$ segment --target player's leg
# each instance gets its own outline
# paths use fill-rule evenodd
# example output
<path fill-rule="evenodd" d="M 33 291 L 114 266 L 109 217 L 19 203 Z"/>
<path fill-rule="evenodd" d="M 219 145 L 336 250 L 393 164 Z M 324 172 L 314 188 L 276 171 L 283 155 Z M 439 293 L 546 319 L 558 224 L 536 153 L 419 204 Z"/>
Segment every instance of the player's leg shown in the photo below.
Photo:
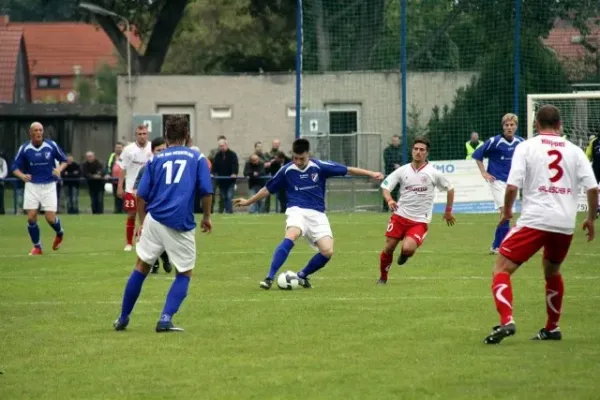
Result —
<path fill-rule="evenodd" d="M 267 276 L 264 280 L 260 282 L 259 287 L 266 290 L 271 288 L 275 275 L 287 259 L 297 239 L 302 236 L 302 230 L 303 222 L 298 218 L 291 218 L 288 216 L 287 226 L 284 238 L 274 251 L 269 271 Z"/>
<path fill-rule="evenodd" d="M 543 246 L 544 240 L 544 232 L 524 227 L 515 227 L 510 231 L 502 245 L 494 267 L 491 289 L 497 311 L 500 317 L 500 324 L 492 328 L 492 332 L 484 339 L 484 343 L 489 344 L 499 344 L 503 339 L 516 333 L 516 327 L 513 316 L 513 294 L 511 281 L 511 277 L 514 272 Z"/>
<path fill-rule="evenodd" d="M 167 295 L 164 307 L 159 320 L 156 326 L 156 332 L 180 332 L 184 330 L 173 325 L 172 321 L 173 317 L 178 311 L 187 295 L 192 274 L 196 259 L 196 252 L 195 231 L 181 232 L 173 230 L 163 225 L 157 225 L 160 238 L 165 246 L 165 251 L 172 255 L 171 261 L 176 270 L 176 276 Z"/>
<path fill-rule="evenodd" d="M 160 241 L 160 238 L 157 232 L 157 223 L 148 215 L 147 215 L 136 251 L 138 256 L 135 267 L 131 274 L 125 287 L 122 303 L 122 307 L 120 316 L 114 323 L 114 327 L 117 331 L 124 330 L 127 326 L 129 322 L 129 317 L 141 292 L 142 286 L 154 262 L 164 250 L 164 247 Z"/>
<path fill-rule="evenodd" d="M 35 184 L 27 182 L 24 186 L 23 208 L 27 216 L 28 226 L 28 232 L 34 247 L 29 254 L 32 255 L 42 255 L 42 247 L 40 237 L 40 230 L 37 221 L 38 207 L 39 209 L 41 203 L 39 194 Z"/>
<path fill-rule="evenodd" d="M 502 218 L 503 212 L 504 197 L 506 188 L 506 184 L 497 180 L 490 183 L 490 186 L 495 207 L 498 211 L 501 219 Z M 501 224 L 497 225 L 495 232 L 493 241 L 490 250 L 490 254 L 498 254 L 500 245 L 508 233 L 510 229 L 510 221 L 505 221 Z"/>
<path fill-rule="evenodd" d="M 41 207 L 45 212 L 45 219 L 55 232 L 56 236 L 53 242 L 53 250 L 58 250 L 63 240 L 64 233 L 60 219 L 56 213 L 58 208 L 58 199 L 56 193 L 56 184 L 43 185 L 44 191 L 41 195 Z"/>
<path fill-rule="evenodd" d="M 388 222 L 386 232 L 385 234 L 386 240 L 384 248 L 380 254 L 380 278 L 377 283 L 380 284 L 387 284 L 388 274 L 392 264 L 394 252 L 398 244 L 404 237 L 405 231 L 405 227 L 403 223 L 403 219 L 394 213 Z"/>
<path fill-rule="evenodd" d="M 426 224 L 422 223 L 416 223 L 407 228 L 405 233 L 405 237 L 402 243 L 401 253 L 398 259 L 398 264 L 403 265 L 413 256 L 417 249 L 417 248 L 421 246 L 426 237 L 428 228 Z"/>
<path fill-rule="evenodd" d="M 298 276 L 300 279 L 300 285 L 306 288 L 311 288 L 312 286 L 309 281 L 308 277 L 324 267 L 329 262 L 333 255 L 334 251 L 334 241 L 332 235 L 327 235 L 321 237 L 314 243 L 318 250 L 318 253 L 311 258 L 305 268 L 298 272 Z"/>
<path fill-rule="evenodd" d="M 562 340 L 562 333 L 559 324 L 562 308 L 562 304 L 564 293 L 564 285 L 560 269 L 561 265 L 566 257 L 568 253 L 573 236 L 556 233 L 546 233 L 547 240 L 544 246 L 543 265 L 545 280 L 545 293 L 547 318 L 546 325 L 531 339 L 538 340 Z"/>
<path fill-rule="evenodd" d="M 136 201 L 135 196 L 131 193 L 124 193 L 124 202 L 123 206 L 127 214 L 126 225 L 126 245 L 124 249 L 126 251 L 131 251 L 133 248 L 133 238 L 135 230 L 136 211 Z"/>

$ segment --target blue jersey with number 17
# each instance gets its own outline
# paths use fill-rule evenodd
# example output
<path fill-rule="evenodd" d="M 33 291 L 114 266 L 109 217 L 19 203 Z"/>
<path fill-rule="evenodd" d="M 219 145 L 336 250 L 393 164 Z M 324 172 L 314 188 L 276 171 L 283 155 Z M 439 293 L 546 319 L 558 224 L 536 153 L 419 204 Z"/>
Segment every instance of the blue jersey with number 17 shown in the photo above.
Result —
<path fill-rule="evenodd" d="M 306 167 L 302 170 L 292 163 L 289 163 L 283 166 L 272 179 L 267 182 L 266 187 L 270 193 L 275 193 L 284 188 L 287 194 L 287 208 L 296 207 L 324 212 L 325 208 L 326 180 L 330 177 L 347 175 L 349 169 L 345 166 L 331 161 L 323 161 L 315 159 L 310 159 Z"/>
<path fill-rule="evenodd" d="M 207 160 L 201 152 L 182 146 L 175 146 L 153 156 L 152 160 L 148 163 L 139 185 L 137 195 L 146 201 L 147 205 L 146 209 L 156 221 L 170 228 L 180 231 L 192 231 L 196 226 L 194 218 L 194 200 L 197 189 L 202 197 L 213 192 L 209 168 Z"/>

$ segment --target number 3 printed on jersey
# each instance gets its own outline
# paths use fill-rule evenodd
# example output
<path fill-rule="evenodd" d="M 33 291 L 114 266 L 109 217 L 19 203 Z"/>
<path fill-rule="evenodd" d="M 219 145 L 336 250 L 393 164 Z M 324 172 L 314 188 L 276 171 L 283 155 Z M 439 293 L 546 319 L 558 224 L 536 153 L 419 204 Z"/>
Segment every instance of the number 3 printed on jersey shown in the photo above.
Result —
<path fill-rule="evenodd" d="M 179 183 L 182 177 L 185 168 L 188 160 L 174 160 L 176 161 L 169 160 L 162 165 L 163 169 L 166 169 L 165 180 L 165 184 L 169 185 L 173 183 Z M 176 172 L 173 178 L 173 167 L 174 163 L 176 166 Z"/>
<path fill-rule="evenodd" d="M 552 171 L 554 171 L 554 175 L 550 177 L 550 182 L 554 183 L 558 181 L 562 178 L 564 174 L 564 169 L 560 166 L 560 162 L 563 160 L 563 156 L 561 152 L 555 149 L 551 149 L 547 153 L 550 157 L 554 157 L 554 160 L 549 163 L 548 168 Z"/>

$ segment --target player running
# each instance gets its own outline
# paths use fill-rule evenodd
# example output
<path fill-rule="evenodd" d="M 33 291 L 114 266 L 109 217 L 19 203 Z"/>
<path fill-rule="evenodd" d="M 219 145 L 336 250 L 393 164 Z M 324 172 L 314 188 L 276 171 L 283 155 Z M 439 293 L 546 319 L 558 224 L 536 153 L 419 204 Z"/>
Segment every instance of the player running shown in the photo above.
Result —
<path fill-rule="evenodd" d="M 212 228 L 210 217 L 213 190 L 207 161 L 204 155 L 185 146 L 189 139 L 189 124 L 185 115 L 168 115 L 165 120 L 166 139 L 169 145 L 168 149 L 154 156 L 148 165 L 139 185 L 137 196 L 144 200 L 147 206 L 138 208 L 139 217 L 142 222 L 142 230 L 136 250 L 138 256 L 136 265 L 125 287 L 120 317 L 113 323 L 116 331 L 125 330 L 129 322 L 129 317 L 139 296 L 144 281 L 154 263 L 163 252 L 167 251 L 177 274 L 169 292 L 160 318 L 156 326 L 156 332 L 184 331 L 172 324 L 172 318 L 186 297 L 196 258 L 194 207 L 194 199 L 197 190 L 202 197 L 204 215 L 201 224 L 202 232 L 210 232 Z"/>
<path fill-rule="evenodd" d="M 502 117 L 502 122 L 503 134 L 489 138 L 482 146 L 475 150 L 472 157 L 476 162 L 483 177 L 489 184 L 496 209 L 499 210 L 501 216 L 502 216 L 506 183 L 510 170 L 514 151 L 517 146 L 525 140 L 521 137 L 516 135 L 518 124 L 518 118 L 515 114 L 509 113 Z M 494 239 L 490 250 L 490 254 L 497 254 L 500 244 L 510 229 L 510 221 L 504 221 L 496 227 Z M 488 159 L 488 166 L 486 172 L 483 162 L 484 157 Z"/>
<path fill-rule="evenodd" d="M 43 254 L 40 236 L 40 231 L 37 221 L 38 208 L 44 211 L 46 220 L 56 233 L 52 249 L 58 250 L 63 240 L 64 234 L 59 217 L 56 214 L 58 204 L 56 184 L 67 165 L 65 154 L 53 140 L 43 138 L 43 127 L 41 123 L 35 122 L 30 125 L 30 141 L 20 147 L 14 160 L 13 169 L 14 175 L 25 182 L 24 189 L 24 199 L 23 208 L 27 214 L 29 236 L 34 246 L 29 255 L 39 255 Z"/>
<path fill-rule="evenodd" d="M 151 141 L 151 148 L 153 156 L 165 150 L 167 146 L 165 139 L 160 137 Z M 167 274 L 173 271 L 167 254 L 165 250 L 160 256 L 160 258 L 163 262 L 163 268 Z M 134 194 L 137 194 L 137 190 L 140 182 L 143 175 L 146 170 L 146 164 L 139 171 L 134 184 L 133 190 Z M 151 274 L 158 274 L 159 264 L 158 258 L 151 269 Z M 144 200 L 136 196 L 137 207 L 145 208 L 146 204 L 145 204 Z M 140 222 L 139 229 L 141 229 L 141 225 L 143 221 L 138 221 Z"/>
<path fill-rule="evenodd" d="M 365 176 L 380 180 L 384 177 L 381 173 L 342 165 L 331 161 L 321 161 L 310 157 L 310 146 L 308 140 L 301 138 L 295 140 L 292 147 L 293 157 L 291 162 L 283 166 L 267 183 L 261 190 L 249 199 L 238 198 L 234 200 L 234 205 L 243 207 L 250 205 L 284 189 L 287 193 L 286 230 L 284 239 L 275 250 L 269 272 L 265 280 L 260 282 L 260 288 L 267 290 L 271 288 L 276 273 L 285 262 L 297 239 L 304 236 L 312 247 L 319 251 L 298 274 L 300 285 L 307 289 L 311 287 L 308 277 L 324 267 L 329 261 L 333 255 L 333 236 L 329 221 L 325 213 L 325 203 L 326 181 L 330 177 L 351 175 L 356 176 Z"/>
<path fill-rule="evenodd" d="M 394 212 L 387 226 L 385 246 L 380 255 L 380 277 L 377 284 L 386 284 L 393 258 L 393 254 L 400 241 L 402 241 L 401 253 L 398 259 L 398 264 L 403 266 L 422 244 L 427 234 L 428 226 L 432 218 L 435 189 L 447 192 L 446 208 L 443 217 L 449 227 L 455 224 L 455 219 L 452 213 L 454 198 L 454 188 L 444 175 L 427 162 L 430 144 L 426 138 L 418 138 L 413 142 L 412 153 L 412 162 L 397 169 L 385 178 L 381 185 L 383 196 L 390 210 Z M 392 198 L 391 193 L 397 185 L 400 185 L 399 197 L 398 202 Z"/>
<path fill-rule="evenodd" d="M 504 338 L 516 334 L 516 327 L 513 317 L 513 296 L 511 284 L 511 275 L 540 249 L 544 248 L 542 263 L 546 282 L 546 301 L 547 323 L 532 340 L 560 340 L 562 336 L 559 326 L 564 289 L 560 268 L 568 252 L 576 223 L 579 188 L 583 187 L 587 193 L 588 210 L 583 229 L 587 231 L 588 241 L 594 240 L 595 207 L 598 203 L 598 190 L 593 171 L 582 150 L 558 134 L 561 123 L 558 109 L 550 104 L 540 107 L 536 115 L 536 127 L 538 135 L 517 147 L 514 154 L 505 197 L 502 223 L 512 218 L 512 208 L 519 190 L 523 189 L 523 204 L 520 218 L 500 246 L 500 250 L 493 273 L 492 291 L 497 311 L 500 315 L 500 325 L 494 327 L 490 335 L 485 338 L 484 344 L 499 344 Z"/>
<path fill-rule="evenodd" d="M 131 251 L 133 247 L 133 240 L 135 228 L 136 211 L 137 209 L 136 198 L 133 192 L 133 186 L 140 169 L 147 163 L 152 155 L 151 145 L 148 139 L 148 128 L 144 125 L 138 125 L 135 131 L 135 142 L 128 145 L 124 148 L 118 161 L 120 169 L 117 192 L 117 196 L 123 199 L 123 208 L 127 212 L 126 229 L 126 242 L 125 251 Z"/>

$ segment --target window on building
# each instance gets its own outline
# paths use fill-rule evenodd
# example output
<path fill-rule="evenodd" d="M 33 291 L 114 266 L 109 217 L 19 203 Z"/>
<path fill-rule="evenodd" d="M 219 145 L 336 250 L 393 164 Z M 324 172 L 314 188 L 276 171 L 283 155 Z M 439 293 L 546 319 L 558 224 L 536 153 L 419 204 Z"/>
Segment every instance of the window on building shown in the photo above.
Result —
<path fill-rule="evenodd" d="M 37 77 L 37 87 L 42 89 L 49 88 L 60 88 L 60 78 L 58 77 L 46 76 L 39 76 L 41 77 Z"/>

